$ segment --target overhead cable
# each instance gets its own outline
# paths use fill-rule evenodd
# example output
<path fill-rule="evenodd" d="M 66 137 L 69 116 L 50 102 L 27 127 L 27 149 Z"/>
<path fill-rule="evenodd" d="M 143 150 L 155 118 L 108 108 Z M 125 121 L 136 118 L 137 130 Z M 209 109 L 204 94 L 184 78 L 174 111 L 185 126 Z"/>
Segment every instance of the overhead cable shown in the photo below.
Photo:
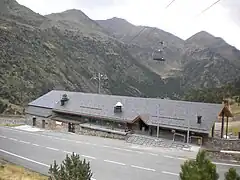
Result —
<path fill-rule="evenodd" d="M 201 12 L 199 15 L 203 14 L 205 12 L 211 8 L 215 5 L 219 3 L 221 0 L 218 0 L 212 4 Z"/>
<path fill-rule="evenodd" d="M 144 30 L 148 28 L 149 27 L 145 27 L 145 25 L 130 41 L 128 42 L 130 43 L 138 37 Z"/>
<path fill-rule="evenodd" d="M 166 9 L 172 5 L 176 0 L 172 0 L 166 7 Z"/>

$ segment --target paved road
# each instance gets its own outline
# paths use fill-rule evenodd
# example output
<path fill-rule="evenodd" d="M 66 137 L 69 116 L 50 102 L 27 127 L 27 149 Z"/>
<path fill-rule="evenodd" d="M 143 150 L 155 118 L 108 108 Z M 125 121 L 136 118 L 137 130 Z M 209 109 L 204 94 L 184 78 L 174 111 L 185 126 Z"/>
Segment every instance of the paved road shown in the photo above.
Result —
<path fill-rule="evenodd" d="M 95 137 L 73 135 L 71 134 L 57 133 L 49 131 L 35 132 L 30 132 L 14 129 L 15 128 L 0 127 L 0 156 L 7 160 L 45 174 L 48 173 L 49 166 L 55 159 L 59 163 L 65 158 L 66 154 L 69 154 L 73 152 L 80 154 L 84 158 L 90 161 L 90 162 L 94 176 L 93 178 L 99 180 L 120 180 L 124 179 L 128 180 L 153 180 L 161 178 L 162 179 L 175 180 L 179 179 L 178 175 L 180 170 L 180 165 L 187 159 L 176 155 L 176 150 L 168 151 L 157 149 L 144 149 L 137 147 L 133 148 L 126 144 L 122 141 L 106 139 Z M 231 165 L 227 164 L 217 164 L 220 175 L 223 175 Z M 194 154 L 178 151 L 177 155 L 186 156 L 191 156 Z"/>

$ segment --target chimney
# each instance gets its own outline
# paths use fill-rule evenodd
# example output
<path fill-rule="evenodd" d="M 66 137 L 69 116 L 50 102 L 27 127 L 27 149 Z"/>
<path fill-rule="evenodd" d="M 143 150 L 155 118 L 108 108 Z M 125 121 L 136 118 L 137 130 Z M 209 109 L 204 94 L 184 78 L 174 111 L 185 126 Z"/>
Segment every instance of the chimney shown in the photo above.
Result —
<path fill-rule="evenodd" d="M 65 105 L 65 101 L 66 102 L 69 100 L 67 96 L 67 94 L 63 94 L 61 100 L 61 106 L 64 106 Z"/>
<path fill-rule="evenodd" d="M 122 112 L 122 108 L 123 106 L 121 102 L 118 102 L 114 107 L 114 112 L 117 113 L 121 113 Z"/>
<path fill-rule="evenodd" d="M 201 124 L 201 122 L 202 116 L 199 116 L 198 114 L 197 119 L 197 123 L 200 124 Z"/>

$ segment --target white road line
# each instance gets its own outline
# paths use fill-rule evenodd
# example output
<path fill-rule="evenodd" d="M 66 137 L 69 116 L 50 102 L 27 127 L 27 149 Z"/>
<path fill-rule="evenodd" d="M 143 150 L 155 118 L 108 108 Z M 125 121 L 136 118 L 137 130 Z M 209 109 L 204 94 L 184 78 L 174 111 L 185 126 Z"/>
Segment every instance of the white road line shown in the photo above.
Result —
<path fill-rule="evenodd" d="M 80 155 L 83 157 L 91 159 L 97 159 L 95 157 L 84 155 Z"/>
<path fill-rule="evenodd" d="M 240 151 L 233 151 L 221 150 L 220 152 L 224 153 L 235 154 L 240 154 Z"/>
<path fill-rule="evenodd" d="M 240 165 L 238 164 L 231 164 L 225 163 L 215 162 L 211 162 L 218 165 L 228 166 L 239 167 L 240 167 Z"/>
<path fill-rule="evenodd" d="M 108 148 L 119 150 L 131 152 L 142 154 L 145 154 L 144 152 L 138 151 L 127 149 L 116 147 L 109 146 L 105 145 L 100 145 L 94 144 L 87 142 L 81 141 L 71 140 L 63 138 L 60 138 L 52 136 L 46 135 L 35 133 L 28 132 L 20 130 L 12 129 L 14 128 L 8 128 L 11 130 L 23 133 L 35 135 L 40 136 L 47 137 L 60 140 L 71 142 L 80 143 L 78 144 L 82 143 L 84 144 L 96 146 Z M 157 156 L 156 154 L 152 153 L 146 153 L 146 154 L 150 154 L 156 156 Z"/>
<path fill-rule="evenodd" d="M 119 150 L 130 152 L 135 152 L 136 153 L 143 154 L 143 152 L 133 150 L 121 148 L 115 147 L 110 147 L 108 148 Z"/>
<path fill-rule="evenodd" d="M 12 156 L 14 156 L 27 161 L 37 164 L 47 167 L 51 167 L 49 165 L 36 161 L 22 156 L 9 152 L 2 149 L 0 149 L 1 152 L 8 154 Z"/>
<path fill-rule="evenodd" d="M 155 172 L 157 170 L 148 168 L 132 165 L 131 165 L 131 167 L 141 169 Z"/>
<path fill-rule="evenodd" d="M 35 144 L 31 144 L 34 146 L 40 147 L 39 146 L 41 145 Z"/>
<path fill-rule="evenodd" d="M 148 153 L 149 155 L 158 156 L 158 154 L 150 153 Z"/>
<path fill-rule="evenodd" d="M 45 148 L 56 151 L 59 151 L 59 149 L 48 147 Z"/>
<path fill-rule="evenodd" d="M 68 151 L 63 151 L 63 152 L 68 154 L 72 154 L 72 152 Z"/>
<path fill-rule="evenodd" d="M 164 171 L 162 171 L 162 173 L 171 175 L 178 176 L 179 176 L 179 174 L 170 172 Z"/>
<path fill-rule="evenodd" d="M 175 157 L 166 155 L 163 157 L 168 158 L 175 159 Z"/>
<path fill-rule="evenodd" d="M 7 137 L 5 136 L 0 135 L 0 137 L 5 138 Z"/>
<path fill-rule="evenodd" d="M 112 147 L 104 145 L 102 147 L 108 148 L 112 148 Z"/>
<path fill-rule="evenodd" d="M 30 142 L 28 142 L 20 140 L 19 142 L 27 144 L 30 144 Z"/>
<path fill-rule="evenodd" d="M 9 138 L 9 139 L 15 141 L 19 141 L 17 139 L 13 138 Z"/>
<path fill-rule="evenodd" d="M 189 160 L 185 158 L 176 158 L 179 160 L 183 160 L 184 161 Z"/>
<path fill-rule="evenodd" d="M 103 161 L 111 163 L 125 166 L 126 164 L 114 161 L 109 160 L 105 160 Z"/>

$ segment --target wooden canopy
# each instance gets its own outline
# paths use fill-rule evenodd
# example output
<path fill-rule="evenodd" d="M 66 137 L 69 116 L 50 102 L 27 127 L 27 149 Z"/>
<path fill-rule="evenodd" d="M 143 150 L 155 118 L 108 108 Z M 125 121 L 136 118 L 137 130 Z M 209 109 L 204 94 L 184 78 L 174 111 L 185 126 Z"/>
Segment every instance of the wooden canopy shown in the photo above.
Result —
<path fill-rule="evenodd" d="M 233 117 L 233 115 L 230 109 L 226 106 L 224 106 L 222 110 L 220 112 L 218 116 L 221 117 L 222 117 L 222 114 L 224 114 L 224 117 Z"/>

